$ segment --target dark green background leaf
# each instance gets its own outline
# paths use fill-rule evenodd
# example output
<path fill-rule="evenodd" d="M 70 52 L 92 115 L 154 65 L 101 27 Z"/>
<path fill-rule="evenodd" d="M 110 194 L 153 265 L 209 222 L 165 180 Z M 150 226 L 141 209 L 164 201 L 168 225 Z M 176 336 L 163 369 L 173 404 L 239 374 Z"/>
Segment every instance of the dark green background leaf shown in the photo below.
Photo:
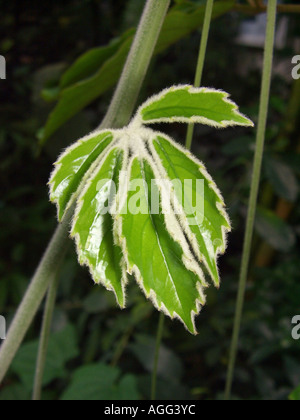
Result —
<path fill-rule="evenodd" d="M 133 37 L 133 31 L 129 30 L 119 38 L 108 46 L 93 50 L 80 57 L 72 67 L 62 77 L 58 103 L 50 115 L 46 124 L 39 137 L 41 144 L 44 144 L 47 139 L 52 136 L 57 129 L 86 106 L 92 102 L 110 88 L 114 86 L 118 79 L 130 48 Z M 160 53 L 179 40 L 183 38 L 202 25 L 204 18 L 205 6 L 191 5 L 191 10 L 187 12 L 177 8 L 171 9 L 164 23 L 161 34 L 159 38 L 155 52 Z M 234 1 L 220 1 L 215 4 L 213 15 L 214 19 L 232 9 Z"/>
<path fill-rule="evenodd" d="M 69 325 L 62 330 L 54 334 L 50 337 L 43 381 L 43 385 L 47 385 L 54 379 L 63 377 L 66 373 L 65 369 L 65 365 L 68 361 L 73 359 L 78 355 L 79 351 L 76 340 L 76 332 L 74 326 Z M 19 351 L 12 365 L 12 369 L 20 378 L 25 387 L 28 391 L 32 390 L 35 368 L 38 350 L 38 340 L 37 340 L 24 344 Z"/>
<path fill-rule="evenodd" d="M 264 240 L 277 250 L 281 251 L 288 252 L 295 243 L 296 238 L 295 234 L 289 225 L 277 216 L 271 211 L 259 207 L 257 214 L 255 225 L 256 230 L 261 236 Z"/>
<path fill-rule="evenodd" d="M 74 374 L 70 385 L 62 396 L 61 400 L 91 401 L 94 400 L 135 400 L 139 398 L 135 377 L 131 375 L 127 375 L 118 380 L 120 376 L 120 372 L 118 368 L 109 366 L 102 363 L 98 363 L 80 368 Z"/>
<path fill-rule="evenodd" d="M 299 185 L 297 179 L 292 170 L 288 165 L 276 159 L 268 157 L 265 162 L 265 167 L 267 176 L 275 192 L 281 197 L 291 202 L 295 201 L 298 195 L 299 189 Z"/>

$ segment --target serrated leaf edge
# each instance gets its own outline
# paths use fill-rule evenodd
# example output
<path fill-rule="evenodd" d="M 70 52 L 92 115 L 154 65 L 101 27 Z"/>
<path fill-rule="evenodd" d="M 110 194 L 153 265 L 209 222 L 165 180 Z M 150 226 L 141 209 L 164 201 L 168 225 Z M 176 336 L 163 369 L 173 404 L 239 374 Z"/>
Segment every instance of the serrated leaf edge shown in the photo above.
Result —
<path fill-rule="evenodd" d="M 100 131 L 95 131 L 84 137 L 78 140 L 73 144 L 65 149 L 59 156 L 54 164 L 54 168 L 50 175 L 49 180 L 47 184 L 49 187 L 49 200 L 56 205 L 57 209 L 57 218 L 60 222 L 67 211 L 72 205 L 79 195 L 85 182 L 87 181 L 93 169 L 97 164 L 103 153 L 106 149 L 100 154 L 97 159 L 93 162 L 88 170 L 82 178 L 77 190 L 72 194 L 64 211 L 62 217 L 60 217 L 60 207 L 58 199 L 53 199 L 54 189 L 54 179 L 57 174 L 61 168 L 62 164 L 61 162 L 63 158 L 67 156 L 71 152 L 82 144 L 103 133 L 107 133 L 109 135 L 113 135 L 113 130 L 98 130 Z M 111 147 L 115 140 L 111 140 L 113 141 L 107 147 Z M 104 136 L 103 141 L 107 138 Z"/>
<path fill-rule="evenodd" d="M 121 266 L 122 274 L 121 285 L 123 293 L 123 303 L 119 302 L 119 300 L 116 292 L 112 285 L 108 285 L 105 281 L 100 279 L 96 279 L 93 273 L 93 268 L 87 259 L 83 254 L 81 250 L 79 233 L 75 233 L 74 231 L 76 223 L 83 205 L 83 198 L 90 186 L 89 180 L 91 180 L 95 177 L 110 154 L 114 149 L 124 151 L 124 157 L 128 154 L 128 150 L 119 143 L 120 138 L 116 138 L 116 142 L 113 141 L 105 151 L 105 152 L 100 155 L 98 162 L 95 162 L 95 165 L 88 178 L 85 186 L 79 194 L 76 199 L 76 206 L 74 214 L 71 225 L 70 237 L 75 240 L 77 254 L 78 256 L 78 260 L 81 266 L 87 266 L 90 272 L 92 278 L 96 284 L 100 284 L 104 286 L 107 290 L 113 292 L 119 305 L 123 309 L 126 305 L 126 286 L 128 282 L 126 271 L 126 267 L 124 258 L 121 259 Z M 112 130 L 112 133 L 116 135 L 118 134 L 118 130 Z M 126 159 L 124 158 L 122 169 L 126 164 Z M 113 222 L 114 224 L 114 219 L 112 216 Z"/>
<path fill-rule="evenodd" d="M 191 85 L 177 85 L 165 89 L 159 93 L 151 97 L 140 106 L 133 120 L 135 124 L 143 124 L 145 125 L 157 123 L 172 123 L 176 122 L 181 123 L 198 123 L 210 126 L 216 128 L 225 128 L 235 126 L 254 127 L 254 123 L 246 116 L 239 111 L 239 107 L 236 103 L 229 99 L 230 95 L 225 91 L 216 89 L 203 87 L 201 88 L 197 88 Z M 232 120 L 223 120 L 220 124 L 214 121 L 204 117 L 195 116 L 187 118 L 188 117 L 173 117 L 171 118 L 167 117 L 157 118 L 150 120 L 144 121 L 142 114 L 143 109 L 157 101 L 164 98 L 168 93 L 173 92 L 178 90 L 186 90 L 190 93 L 196 93 L 209 92 L 214 93 L 218 92 L 223 94 L 222 100 L 226 103 L 233 106 L 233 113 L 237 116 L 244 118 L 249 122 L 247 123 L 239 123 Z"/>
<path fill-rule="evenodd" d="M 214 191 L 220 202 L 216 202 L 216 206 L 220 213 L 224 218 L 228 224 L 228 227 L 224 225 L 221 226 L 223 244 L 217 247 L 215 258 L 216 265 L 218 270 L 218 257 L 226 252 L 227 244 L 227 238 L 228 234 L 231 230 L 231 223 L 228 215 L 225 209 L 225 204 L 221 193 L 216 184 L 206 169 L 204 163 L 199 160 L 190 152 L 179 144 L 169 136 L 163 133 L 157 132 L 155 130 L 154 134 L 167 140 L 176 148 L 197 165 L 202 176 L 208 180 L 209 187 Z M 204 256 L 201 252 L 195 235 L 191 230 L 183 208 L 173 193 L 174 204 L 180 211 L 179 218 L 183 228 L 189 240 L 193 250 L 199 259 L 199 262 L 204 264 L 210 275 L 216 287 L 219 287 L 219 283 L 215 283 L 214 277 Z M 150 149 L 154 160 L 160 172 L 160 175 L 166 179 L 169 179 L 168 175 L 154 147 L 153 142 L 155 138 L 154 136 L 148 143 Z"/>
<path fill-rule="evenodd" d="M 206 300 L 203 289 L 207 285 L 205 281 L 203 273 L 197 262 L 193 257 L 189 250 L 183 235 L 183 242 L 179 241 L 179 238 L 174 235 L 174 228 L 170 231 L 168 228 L 168 224 L 166 227 L 172 239 L 179 244 L 182 250 L 182 261 L 187 270 L 193 272 L 197 277 L 203 281 L 202 285 L 200 281 L 198 281 L 195 286 L 200 297 L 195 302 L 195 310 L 191 310 L 191 319 L 193 326 L 193 332 L 189 329 L 182 318 L 174 311 L 172 315 L 163 303 L 159 306 L 155 292 L 152 288 L 148 294 L 144 286 L 144 280 L 139 269 L 135 264 L 131 264 L 129 260 L 129 254 L 126 239 L 122 232 L 122 216 L 120 215 L 115 219 L 114 228 L 114 236 L 116 237 L 117 244 L 121 246 L 127 267 L 127 271 L 130 275 L 134 274 L 138 285 L 139 285 L 147 299 L 149 299 L 158 310 L 164 313 L 172 319 L 177 318 L 182 322 L 186 329 L 194 334 L 197 334 L 195 323 L 195 317 L 201 312 L 201 307 L 205 305 Z M 133 162 L 137 157 L 141 161 L 140 155 L 133 155 L 128 166 L 128 171 L 130 174 Z M 149 163 L 152 169 L 153 171 L 153 162 Z M 146 159 L 144 155 L 142 159 Z M 128 195 L 128 188 L 127 193 Z"/>

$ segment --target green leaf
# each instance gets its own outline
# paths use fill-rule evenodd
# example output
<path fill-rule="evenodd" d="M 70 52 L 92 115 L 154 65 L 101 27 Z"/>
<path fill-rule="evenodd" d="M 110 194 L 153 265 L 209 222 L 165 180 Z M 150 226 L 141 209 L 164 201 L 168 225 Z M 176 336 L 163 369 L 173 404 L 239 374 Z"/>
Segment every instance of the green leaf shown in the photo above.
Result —
<path fill-rule="evenodd" d="M 300 401 L 300 386 L 298 387 L 290 394 L 289 399 L 289 400 L 294 401 Z"/>
<path fill-rule="evenodd" d="M 23 386 L 19 384 L 15 384 L 7 386 L 6 386 L 1 390 L 0 395 L 0 401 L 26 401 L 30 400 L 30 392 Z"/>
<path fill-rule="evenodd" d="M 192 267 L 192 256 L 183 253 L 182 245 L 173 239 L 166 227 L 166 217 L 161 214 L 151 214 L 151 205 L 149 201 L 149 196 L 159 194 L 157 187 L 152 181 L 154 177 L 153 170 L 147 162 L 136 158 L 132 161 L 130 171 L 132 180 L 139 180 L 140 192 L 129 191 L 125 206 L 120 213 L 123 251 L 127 260 L 128 273 L 134 273 L 138 282 L 145 294 L 159 310 L 162 310 L 172 318 L 176 317 L 182 320 L 190 332 L 195 333 L 194 317 L 199 311 L 200 304 L 204 304 L 204 298 L 202 288 L 205 282 L 199 268 L 195 267 L 194 272 L 187 268 L 189 262 Z M 134 215 L 130 210 L 135 200 L 139 201 L 140 212 Z M 202 285 L 199 283 L 202 276 Z M 127 214 L 123 214 L 128 208 Z"/>
<path fill-rule="evenodd" d="M 103 64 L 97 72 L 90 77 L 82 80 L 62 90 L 58 104 L 51 113 L 48 119 L 45 127 L 40 137 L 40 144 L 43 145 L 48 138 L 62 125 L 81 110 L 110 88 L 114 86 L 120 75 L 132 42 L 132 38 L 129 38 L 122 44 L 116 53 Z"/>
<path fill-rule="evenodd" d="M 264 240 L 275 249 L 279 251 L 287 252 L 294 246 L 296 239 L 295 234 L 289 225 L 280 218 L 270 211 L 265 209 L 259 208 L 257 214 L 255 225 L 257 231 Z"/>
<path fill-rule="evenodd" d="M 73 377 L 70 385 L 62 396 L 61 400 L 91 401 L 110 400 L 135 400 L 139 398 L 135 378 L 131 375 L 125 375 L 119 382 L 120 373 L 119 368 L 108 366 L 102 363 L 98 363 L 77 369 Z"/>
<path fill-rule="evenodd" d="M 90 167 L 108 145 L 112 142 L 113 137 L 110 131 L 94 133 L 80 140 L 66 150 L 59 158 L 55 164 L 56 168 L 52 174 L 49 182 L 50 186 L 50 200 L 58 205 L 58 217 L 60 221 L 73 198 L 74 197 L 82 180 L 87 174 Z"/>
<path fill-rule="evenodd" d="M 159 377 L 163 378 L 173 383 L 180 382 L 183 372 L 183 368 L 182 363 L 179 357 L 171 350 L 162 344 L 160 348 L 157 372 Z M 155 347 L 156 343 L 155 339 L 149 336 L 145 335 L 137 335 L 134 343 L 130 345 L 130 349 L 134 354 L 146 370 L 151 373 L 153 371 L 154 365 Z"/>
<path fill-rule="evenodd" d="M 77 59 L 73 65 L 64 73 L 60 81 L 60 88 L 63 89 L 67 88 L 85 79 L 92 77 L 101 67 L 108 60 L 116 54 L 120 48 L 121 48 L 125 41 L 132 40 L 134 35 L 135 31 L 134 29 L 130 29 L 127 31 L 118 38 L 113 39 L 107 46 L 92 49 L 85 53 Z"/>
<path fill-rule="evenodd" d="M 204 4 L 200 6 L 184 0 L 180 5 L 177 5 L 171 8 L 164 22 L 155 52 L 157 53 L 163 51 L 176 42 L 186 37 L 193 31 L 202 27 L 204 20 L 206 5 Z M 212 15 L 212 19 L 215 19 L 231 10 L 235 4 L 235 0 L 226 0 L 224 1 L 217 1 L 214 6 Z"/>
<path fill-rule="evenodd" d="M 108 46 L 94 49 L 80 57 L 78 59 L 62 77 L 59 90 L 51 89 L 51 92 L 47 92 L 47 98 L 51 99 L 57 98 L 59 102 L 51 113 L 44 128 L 40 133 L 39 138 L 41 146 L 67 121 L 117 83 L 131 45 L 133 38 L 134 30 L 129 30 L 119 38 L 113 41 Z M 160 53 L 179 40 L 187 36 L 194 30 L 202 26 L 204 20 L 205 6 L 189 5 L 188 10 L 183 7 L 176 6 L 170 10 L 166 18 L 155 50 L 155 54 Z M 235 2 L 232 0 L 227 1 L 219 1 L 215 4 L 213 12 L 213 19 L 231 10 Z"/>
<path fill-rule="evenodd" d="M 268 178 L 275 192 L 281 197 L 287 200 L 287 201 L 294 202 L 297 198 L 299 190 L 299 187 L 297 179 L 293 172 L 288 165 L 276 159 L 268 157 L 265 162 L 266 172 Z"/>
<path fill-rule="evenodd" d="M 53 380 L 57 378 L 61 378 L 66 374 L 65 367 L 66 363 L 76 357 L 79 352 L 76 340 L 76 333 L 74 327 L 69 325 L 62 330 L 54 334 L 50 337 L 43 379 L 43 385 L 47 385 Z M 32 390 L 36 361 L 38 350 L 39 340 L 35 340 L 22 346 L 12 364 L 12 370 L 17 374 L 28 391 Z"/>
<path fill-rule="evenodd" d="M 127 281 L 127 273 L 134 274 L 146 297 L 151 299 L 155 307 L 172 317 L 180 319 L 191 333 L 196 333 L 194 318 L 205 302 L 204 289 L 207 285 L 203 270 L 209 273 L 215 285 L 219 286 L 220 282 L 216 258 L 226 249 L 226 233 L 231 230 L 223 199 L 216 185 L 202 163 L 168 137 L 144 126 L 139 113 L 128 126 L 122 129 L 94 133 L 71 146 L 59 159 L 50 181 L 51 199 L 57 203 L 59 217 L 62 217 L 67 207 L 75 201 L 76 207 L 71 233 L 75 239 L 80 263 L 88 266 L 95 282 L 114 292 L 120 306 L 125 307 L 125 288 Z M 187 86 L 169 89 L 169 93 L 185 92 L 189 96 L 185 103 L 186 108 L 193 100 Z M 238 121 L 239 113 L 231 110 Z M 140 108 L 146 109 L 147 105 Z"/>
<path fill-rule="evenodd" d="M 169 88 L 151 98 L 139 108 L 138 115 L 144 124 L 167 122 L 199 123 L 221 128 L 237 125 L 244 126 L 253 126 L 253 122 L 238 112 L 238 106 L 228 99 L 229 95 L 224 92 L 206 88 L 196 88 L 186 85 L 182 85 Z"/>
<path fill-rule="evenodd" d="M 125 294 L 124 289 L 126 282 L 126 271 L 123 267 L 121 250 L 119 246 L 114 246 L 113 231 L 113 220 L 110 211 L 109 201 L 112 203 L 116 190 L 112 187 L 118 185 L 119 173 L 122 167 L 123 155 L 122 150 L 116 148 L 112 150 L 102 163 L 95 169 L 85 189 L 79 198 L 72 228 L 72 236 L 76 238 L 77 249 L 80 263 L 88 266 L 95 282 L 103 284 L 108 290 L 114 291 L 118 302 L 122 308 L 125 304 Z"/>
<path fill-rule="evenodd" d="M 195 159 L 192 155 L 177 145 L 170 139 L 159 136 L 153 140 L 154 147 L 165 171 L 162 175 L 172 180 L 180 180 L 182 188 L 175 188 L 175 195 L 180 202 L 184 201 L 184 213 L 186 217 L 181 219 L 186 232 L 196 254 L 200 262 L 204 262 L 216 286 L 220 283 L 217 265 L 217 256 L 221 253 L 225 253 L 226 243 L 226 234 L 230 229 L 230 224 L 228 219 L 224 210 L 224 202 L 220 193 L 215 184 L 207 172 L 203 164 Z M 200 181 L 199 188 L 197 188 L 197 181 Z"/>

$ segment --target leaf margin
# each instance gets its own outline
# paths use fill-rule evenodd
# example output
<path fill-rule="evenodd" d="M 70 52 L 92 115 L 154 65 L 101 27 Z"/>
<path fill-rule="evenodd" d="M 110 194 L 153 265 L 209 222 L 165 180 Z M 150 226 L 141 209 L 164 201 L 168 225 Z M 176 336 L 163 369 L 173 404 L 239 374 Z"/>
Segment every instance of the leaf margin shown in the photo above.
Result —
<path fill-rule="evenodd" d="M 174 123 L 174 122 L 191 124 L 201 124 L 210 126 L 216 128 L 224 128 L 236 126 L 250 127 L 254 127 L 254 123 L 246 116 L 239 111 L 238 105 L 230 99 L 230 94 L 222 90 L 204 87 L 197 88 L 192 85 L 186 84 L 180 84 L 169 87 L 154 95 L 142 104 L 138 109 L 134 120 L 135 120 L 144 125 L 160 123 Z M 186 91 L 191 94 L 204 93 L 220 93 L 222 97 L 222 101 L 226 104 L 232 106 L 232 111 L 235 116 L 245 119 L 248 122 L 242 123 L 236 122 L 232 120 L 224 120 L 220 123 L 209 119 L 205 117 L 194 116 L 190 117 L 164 117 L 145 120 L 143 118 L 142 111 L 147 107 L 165 98 L 168 94 L 177 91 Z"/>

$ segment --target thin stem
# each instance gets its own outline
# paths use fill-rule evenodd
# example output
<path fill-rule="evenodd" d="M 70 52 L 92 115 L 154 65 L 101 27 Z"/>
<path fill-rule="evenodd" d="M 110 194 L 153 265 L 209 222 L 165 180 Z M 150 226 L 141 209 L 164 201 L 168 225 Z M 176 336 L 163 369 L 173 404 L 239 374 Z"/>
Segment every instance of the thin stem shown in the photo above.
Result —
<path fill-rule="evenodd" d="M 231 392 L 238 345 L 245 293 L 249 266 L 257 202 L 261 173 L 262 161 L 263 157 L 267 119 L 268 113 L 273 61 L 273 55 L 276 21 L 277 0 L 269 0 L 268 3 L 267 25 L 265 46 L 264 61 L 259 117 L 253 173 L 246 228 L 240 275 L 238 294 L 236 308 L 234 327 L 231 346 L 229 363 L 225 393 L 225 399 L 228 400 L 231 398 Z"/>
<path fill-rule="evenodd" d="M 162 338 L 164 326 L 165 315 L 161 312 L 159 316 L 158 331 L 157 329 L 156 345 L 155 349 L 154 362 L 152 377 L 151 398 L 151 400 L 155 400 L 156 398 L 157 378 L 157 374 L 159 358 L 160 349 Z"/>
<path fill-rule="evenodd" d="M 50 333 L 51 329 L 51 325 L 52 321 L 56 298 L 59 281 L 59 275 L 57 274 L 55 279 L 51 283 L 47 295 L 46 305 L 45 306 L 43 322 L 41 332 L 39 346 L 35 375 L 33 393 L 33 400 L 37 401 L 41 400 L 42 388 L 43 377 L 45 366 L 47 354 Z"/>
<path fill-rule="evenodd" d="M 121 339 L 120 340 L 117 345 L 117 347 L 112 358 L 111 365 L 112 367 L 117 366 L 118 363 L 123 353 L 126 348 L 131 335 L 132 335 L 134 329 L 132 328 L 134 327 L 129 327 L 125 332 Z"/>
<path fill-rule="evenodd" d="M 58 226 L 52 239 L 40 263 L 29 287 L 19 307 L 8 333 L 7 338 L 1 347 L 0 352 L 0 383 L 1 383 L 18 349 L 21 344 L 30 325 L 42 301 L 51 282 L 57 274 L 63 262 L 68 244 L 69 236 L 69 226 L 73 213 L 72 207 L 65 216 L 62 223 Z"/>
<path fill-rule="evenodd" d="M 152 57 L 166 14 L 170 4 L 170 0 L 148 0 L 141 19 L 132 47 L 120 79 L 120 82 L 116 90 L 109 109 L 100 127 L 122 127 L 127 124 L 134 110 L 134 107 Z"/>
<path fill-rule="evenodd" d="M 110 128 L 116 128 L 128 124 L 147 70 L 163 23 L 171 0 L 147 0 L 144 13 L 132 46 L 116 91 L 106 116 L 101 125 L 101 129 Z M 69 234 L 69 227 L 73 214 L 73 209 L 70 209 L 54 234 L 24 297 L 19 307 L 6 339 L 0 350 L 0 384 L 3 379 L 44 297 L 54 275 L 59 269 L 63 261 Z"/>
<path fill-rule="evenodd" d="M 213 10 L 214 0 L 207 0 L 203 27 L 201 39 L 196 72 L 194 84 L 195 87 L 200 87 L 202 79 L 205 60 L 208 40 Z M 194 124 L 189 124 L 187 132 L 186 143 L 186 147 L 190 150 L 192 145 L 192 141 L 194 132 Z"/>

